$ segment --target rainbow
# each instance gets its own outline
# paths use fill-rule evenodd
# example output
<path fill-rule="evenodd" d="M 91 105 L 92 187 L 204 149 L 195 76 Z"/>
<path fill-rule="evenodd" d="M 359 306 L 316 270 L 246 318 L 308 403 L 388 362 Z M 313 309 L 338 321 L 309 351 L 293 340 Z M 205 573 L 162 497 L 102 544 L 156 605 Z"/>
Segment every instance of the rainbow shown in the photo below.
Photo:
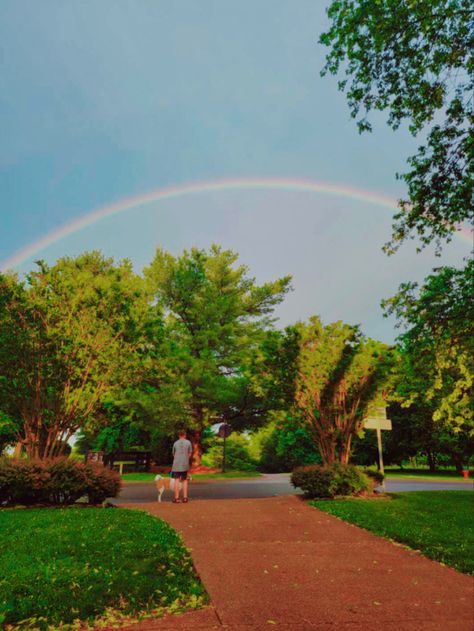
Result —
<path fill-rule="evenodd" d="M 198 194 L 223 191 L 260 189 L 265 190 L 276 190 L 292 192 L 305 192 L 336 196 L 362 201 L 369 204 L 394 210 L 397 206 L 397 200 L 378 193 L 346 186 L 336 183 L 288 178 L 238 178 L 196 182 L 161 188 L 147 193 L 122 199 L 108 205 L 100 207 L 48 233 L 36 241 L 18 250 L 10 257 L 0 264 L 0 270 L 4 271 L 12 269 L 22 264 L 49 246 L 68 236 L 96 223 L 102 219 L 156 202 Z M 460 228 L 456 234 L 464 241 L 471 243 L 472 233 L 465 228 Z"/>

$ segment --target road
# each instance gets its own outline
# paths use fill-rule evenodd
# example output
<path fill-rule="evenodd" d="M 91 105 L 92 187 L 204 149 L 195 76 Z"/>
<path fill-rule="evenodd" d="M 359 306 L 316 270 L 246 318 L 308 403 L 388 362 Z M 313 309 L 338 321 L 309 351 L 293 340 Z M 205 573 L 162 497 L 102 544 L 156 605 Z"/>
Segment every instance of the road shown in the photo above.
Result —
<path fill-rule="evenodd" d="M 191 482 L 189 492 L 191 500 L 212 499 L 232 499 L 268 497 L 290 495 L 298 493 L 291 484 L 287 474 L 266 474 L 260 478 L 250 479 L 229 479 L 224 481 L 204 480 Z M 386 491 L 391 492 L 426 490 L 473 490 L 473 482 L 465 481 L 441 482 L 395 479 L 386 481 Z M 120 495 L 114 502 L 118 504 L 134 502 L 140 503 L 157 500 L 153 482 L 142 483 L 126 483 Z M 171 501 L 171 494 L 168 490 L 163 497 L 163 501 Z"/>

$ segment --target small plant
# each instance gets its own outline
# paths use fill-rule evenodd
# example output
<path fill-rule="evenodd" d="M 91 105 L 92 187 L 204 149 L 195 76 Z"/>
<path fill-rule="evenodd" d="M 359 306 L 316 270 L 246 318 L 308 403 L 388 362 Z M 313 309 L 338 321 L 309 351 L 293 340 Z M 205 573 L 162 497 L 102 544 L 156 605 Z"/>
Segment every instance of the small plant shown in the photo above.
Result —
<path fill-rule="evenodd" d="M 46 461 L 8 460 L 0 460 L 0 505 L 33 505 L 37 504 L 66 505 L 73 504 L 84 496 L 90 504 L 100 504 L 108 497 L 116 497 L 121 487 L 121 482 L 118 474 L 97 464 L 86 464 L 65 458 Z"/>
<path fill-rule="evenodd" d="M 333 498 L 336 496 L 359 495 L 371 493 L 379 482 L 357 467 L 353 465 L 344 465 L 337 462 L 330 466 L 318 465 L 311 465 L 304 467 L 299 467 L 294 470 L 291 476 L 291 481 L 294 486 L 302 489 L 306 497 L 311 498 Z"/>

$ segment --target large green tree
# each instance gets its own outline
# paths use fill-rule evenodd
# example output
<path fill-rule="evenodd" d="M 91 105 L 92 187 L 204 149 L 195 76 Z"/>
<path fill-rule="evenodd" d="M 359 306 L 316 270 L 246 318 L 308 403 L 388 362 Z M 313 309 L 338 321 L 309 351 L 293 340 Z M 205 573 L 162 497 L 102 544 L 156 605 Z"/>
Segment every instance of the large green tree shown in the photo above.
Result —
<path fill-rule="evenodd" d="M 148 334 L 156 329 L 156 317 L 147 302 L 141 279 L 134 274 L 129 263 L 125 261 L 118 264 L 96 252 L 90 252 L 74 258 L 62 258 L 53 267 L 39 261 L 37 270 L 29 273 L 25 283 L 10 275 L 0 275 L 0 410 L 15 422 L 16 439 L 24 444 L 28 457 L 46 458 L 61 454 L 69 438 L 81 427 L 92 427 L 98 420 L 97 414 L 104 395 L 129 383 L 140 375 L 142 359 L 147 352 Z"/>
<path fill-rule="evenodd" d="M 473 384 L 474 324 L 474 303 L 472 299 L 474 284 L 474 261 L 470 260 L 464 269 L 444 267 L 438 269 L 426 279 L 420 288 L 417 283 L 404 283 L 394 297 L 383 302 L 386 315 L 396 315 L 398 326 L 405 330 L 399 337 L 401 356 L 400 376 L 396 391 L 398 400 L 406 407 L 414 406 L 435 422 L 437 431 L 443 433 L 443 442 L 458 466 L 470 437 L 474 436 Z"/>
<path fill-rule="evenodd" d="M 201 464 L 201 436 L 203 429 L 214 421 L 217 416 L 235 420 L 249 418 L 249 407 L 255 403 L 249 395 L 251 386 L 246 372 L 252 363 L 252 357 L 272 323 L 273 310 L 283 299 L 290 286 L 290 277 L 259 285 L 249 276 L 247 267 L 237 264 L 237 254 L 214 245 L 207 251 L 194 248 L 177 256 L 158 248 L 152 263 L 144 272 L 151 297 L 164 312 L 169 339 L 173 347 L 172 355 L 180 367 L 176 387 L 183 395 L 182 423 L 190 428 L 193 445 L 193 465 Z"/>
<path fill-rule="evenodd" d="M 408 158 L 409 171 L 399 177 L 407 183 L 408 197 L 400 202 L 400 209 L 395 216 L 392 238 L 385 248 L 388 253 L 393 252 L 408 237 L 418 236 L 424 246 L 434 240 L 439 253 L 442 241 L 450 239 L 460 223 L 474 220 L 474 113 L 473 104 L 474 82 L 474 6 L 471 0 L 332 0 L 327 11 L 331 27 L 320 36 L 320 42 L 330 48 L 323 73 L 343 74 L 338 87 L 346 93 L 352 117 L 356 118 L 360 132 L 372 129 L 368 114 L 373 110 L 388 111 L 388 124 L 396 130 L 403 121 L 407 121 L 411 134 L 422 136 L 424 141 L 415 155 Z"/>
<path fill-rule="evenodd" d="M 384 343 L 363 337 L 358 327 L 337 322 L 324 326 L 318 317 L 312 317 L 308 324 L 300 324 L 301 339 L 296 388 L 295 407 L 317 445 L 324 463 L 331 464 L 337 461 L 348 464 L 353 437 L 361 430 L 364 417 L 372 404 L 384 402 L 387 398 L 392 365 L 392 353 Z"/>

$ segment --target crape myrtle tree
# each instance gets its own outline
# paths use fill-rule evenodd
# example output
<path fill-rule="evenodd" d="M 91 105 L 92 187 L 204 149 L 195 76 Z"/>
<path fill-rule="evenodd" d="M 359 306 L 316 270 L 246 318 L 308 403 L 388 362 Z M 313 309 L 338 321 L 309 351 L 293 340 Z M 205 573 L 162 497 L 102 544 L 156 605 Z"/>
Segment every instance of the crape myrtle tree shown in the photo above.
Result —
<path fill-rule="evenodd" d="M 474 303 L 472 299 L 474 286 L 474 261 L 470 260 L 464 269 L 441 267 L 428 277 L 420 288 L 417 283 L 404 283 L 394 297 L 383 302 L 386 315 L 393 314 L 404 331 L 398 338 L 402 363 L 399 379 L 395 393 L 398 401 L 405 407 L 423 410 L 427 418 L 424 423 L 432 423 L 436 432 L 438 448 L 450 455 L 459 470 L 474 440 L 473 378 L 474 330 Z"/>
<path fill-rule="evenodd" d="M 128 261 L 116 263 L 97 252 L 89 252 L 74 258 L 61 258 L 53 267 L 39 261 L 36 271 L 31 272 L 23 283 L 14 275 L 0 274 L 0 409 L 4 415 L 14 420 L 13 427 L 17 441 L 21 441 L 29 458 L 46 458 L 61 455 L 69 438 L 80 428 L 89 428 L 102 421 L 96 414 L 105 395 L 139 378 L 143 356 L 147 353 L 148 335 L 156 335 L 158 315 L 148 304 L 141 279 L 134 274 Z"/>
<path fill-rule="evenodd" d="M 272 315 L 274 308 L 282 301 L 290 286 L 290 276 L 260 285 L 249 275 L 247 267 L 237 264 L 238 254 L 214 245 L 207 251 L 195 248 L 176 256 L 159 248 L 152 262 L 144 271 L 148 289 L 151 297 L 164 313 L 173 360 L 178 366 L 176 388 L 181 394 L 183 403 L 181 423 L 188 426 L 193 447 L 192 465 L 200 465 L 202 451 L 201 438 L 203 430 L 219 417 L 244 422 L 255 416 L 250 411 L 255 402 L 252 392 L 252 381 L 248 374 L 256 350 L 273 322 Z"/>
<path fill-rule="evenodd" d="M 327 10 L 331 26 L 320 37 L 320 42 L 329 48 L 322 74 L 343 74 L 338 86 L 346 94 L 352 117 L 356 118 L 360 132 L 370 130 L 369 114 L 374 110 L 388 112 L 388 125 L 396 130 L 403 121 L 408 122 L 410 132 L 415 136 L 421 134 L 424 140 L 417 153 L 408 158 L 409 171 L 399 176 L 407 185 L 407 198 L 399 201 L 399 210 L 395 216 L 391 241 L 384 248 L 390 254 L 408 237 L 418 236 L 423 246 L 434 241 L 438 254 L 443 240 L 449 241 L 460 223 L 474 220 L 474 103 L 474 5 L 471 0 L 333 0 Z"/>
<path fill-rule="evenodd" d="M 385 401 L 389 392 L 393 358 L 393 353 L 386 344 L 364 337 L 357 326 L 351 326 L 340 321 L 324 326 L 318 317 L 312 317 L 307 324 L 300 324 L 300 349 L 296 382 L 295 408 L 304 422 L 319 450 L 324 464 L 340 463 L 348 464 L 353 437 L 362 429 L 363 420 L 370 406 Z"/>

